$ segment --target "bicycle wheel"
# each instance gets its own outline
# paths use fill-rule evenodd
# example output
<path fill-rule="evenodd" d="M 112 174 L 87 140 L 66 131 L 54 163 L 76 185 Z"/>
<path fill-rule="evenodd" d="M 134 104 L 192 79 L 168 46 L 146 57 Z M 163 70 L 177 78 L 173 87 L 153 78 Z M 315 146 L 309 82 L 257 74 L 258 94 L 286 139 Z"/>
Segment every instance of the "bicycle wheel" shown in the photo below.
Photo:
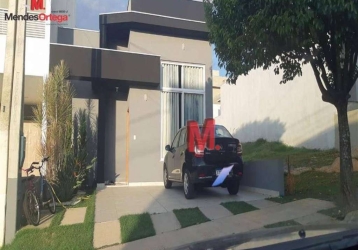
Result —
<path fill-rule="evenodd" d="M 56 212 L 56 204 L 53 192 L 49 184 L 46 181 L 45 188 L 45 199 L 46 197 L 45 203 L 46 203 L 49 210 L 52 214 L 55 214 Z"/>
<path fill-rule="evenodd" d="M 39 225 L 40 219 L 40 209 L 37 197 L 36 196 L 32 191 L 27 191 L 25 195 L 24 203 L 24 207 L 26 218 L 27 216 L 28 223 L 36 226 Z"/>

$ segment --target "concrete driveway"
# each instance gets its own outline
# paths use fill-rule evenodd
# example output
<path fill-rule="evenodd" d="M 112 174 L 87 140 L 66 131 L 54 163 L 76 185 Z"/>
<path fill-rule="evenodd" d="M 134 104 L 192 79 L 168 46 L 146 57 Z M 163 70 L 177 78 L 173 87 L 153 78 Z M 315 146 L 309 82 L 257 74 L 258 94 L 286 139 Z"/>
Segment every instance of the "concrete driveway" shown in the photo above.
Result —
<path fill-rule="evenodd" d="M 205 188 L 199 191 L 195 199 L 191 200 L 188 200 L 184 197 L 182 184 L 174 184 L 172 189 L 165 189 L 164 186 L 142 186 L 138 187 L 118 186 L 108 186 L 104 189 L 97 191 L 96 199 L 95 218 L 96 223 L 116 220 L 124 215 L 142 213 L 147 212 L 151 214 L 156 214 L 169 212 L 175 209 L 198 207 L 204 207 L 208 209 L 216 207 L 222 202 L 233 201 L 254 201 L 256 207 L 260 207 L 260 203 L 265 203 L 264 199 L 268 196 L 262 194 L 245 191 L 239 191 L 238 195 L 234 196 L 229 195 L 226 188 Z"/>
<path fill-rule="evenodd" d="M 334 203 L 313 199 L 305 199 L 283 204 L 265 200 L 267 196 L 242 190 L 235 196 L 230 196 L 224 188 L 208 188 L 198 192 L 196 199 L 186 200 L 183 193 L 183 187 L 178 185 L 169 190 L 162 187 L 109 187 L 97 191 L 96 202 L 94 234 L 94 240 L 93 244 L 96 249 L 113 246 L 105 249 L 123 249 L 127 250 L 152 249 L 165 249 L 203 240 L 259 229 L 270 224 L 292 220 L 302 225 L 332 223 L 332 218 L 318 213 L 320 210 L 334 207 Z M 156 235 L 124 244 L 121 244 L 120 216 L 128 214 L 134 214 L 148 212 L 151 218 Z M 201 224 L 182 228 L 172 209 L 199 207 L 200 211 L 211 221 Z M 228 201 L 244 201 L 259 209 L 236 215 L 232 214 L 229 210 L 219 204 Z"/>

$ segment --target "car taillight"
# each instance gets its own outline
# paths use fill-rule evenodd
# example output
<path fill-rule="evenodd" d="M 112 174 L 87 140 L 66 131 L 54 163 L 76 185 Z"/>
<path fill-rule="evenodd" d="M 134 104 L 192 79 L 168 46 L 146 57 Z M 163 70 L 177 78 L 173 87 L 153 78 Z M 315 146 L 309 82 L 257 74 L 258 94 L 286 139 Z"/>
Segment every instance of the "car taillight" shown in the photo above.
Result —
<path fill-rule="evenodd" d="M 237 153 L 238 155 L 242 155 L 242 150 L 243 152 L 242 145 L 239 141 L 237 148 Z"/>
<path fill-rule="evenodd" d="M 204 157 L 204 150 L 200 150 L 196 145 L 194 148 L 194 151 L 195 157 Z"/>

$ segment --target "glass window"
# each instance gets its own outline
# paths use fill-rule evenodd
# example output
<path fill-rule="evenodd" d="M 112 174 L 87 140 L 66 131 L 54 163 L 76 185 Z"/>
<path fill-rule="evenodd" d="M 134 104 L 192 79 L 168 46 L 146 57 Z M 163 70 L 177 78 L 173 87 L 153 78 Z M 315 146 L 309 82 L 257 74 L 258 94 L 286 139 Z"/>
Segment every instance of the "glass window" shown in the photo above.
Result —
<path fill-rule="evenodd" d="M 178 146 L 179 141 L 180 137 L 180 131 L 179 131 L 176 136 L 172 144 L 172 148 L 177 148 Z"/>
<path fill-rule="evenodd" d="M 204 122 L 204 100 L 205 88 L 204 67 L 200 66 L 166 63 L 162 63 L 162 92 L 161 96 L 162 110 L 162 145 L 166 145 L 172 141 L 176 133 L 181 127 L 185 126 L 188 120 L 194 120 L 201 124 Z M 163 148 L 161 158 L 163 158 L 166 152 Z"/>
<path fill-rule="evenodd" d="M 161 93 L 162 105 L 162 146 L 163 144 L 162 158 L 165 156 L 166 152 L 164 146 L 172 143 L 174 138 L 176 134 L 179 130 L 180 129 L 179 122 L 180 115 L 179 112 L 180 112 L 179 107 L 179 101 L 180 97 L 178 93 L 165 92 L 167 93 Z"/>
<path fill-rule="evenodd" d="M 218 138 L 231 138 L 233 137 L 230 133 L 224 126 L 220 125 L 215 125 L 215 137 Z M 201 134 L 203 132 L 203 130 L 202 132 L 203 127 L 200 127 Z"/>
<path fill-rule="evenodd" d="M 205 89 L 205 85 L 203 76 L 204 70 L 203 72 L 203 67 L 193 66 L 181 66 L 182 84 L 183 88 L 186 89 L 204 90 Z"/>
<path fill-rule="evenodd" d="M 179 142 L 179 146 L 183 146 L 186 142 L 186 133 L 187 135 L 186 131 L 187 132 L 186 128 L 184 129 L 183 129 L 181 133 Z"/>
<path fill-rule="evenodd" d="M 216 125 L 215 128 L 215 137 L 218 138 L 223 137 L 227 137 L 232 138 L 232 136 L 227 130 L 224 126 L 218 125 Z"/>
<path fill-rule="evenodd" d="M 204 112 L 203 114 L 204 106 L 204 96 L 200 94 L 184 94 L 184 122 L 185 126 L 188 120 L 194 120 L 198 122 L 198 124 L 202 124 L 203 122 Z"/>

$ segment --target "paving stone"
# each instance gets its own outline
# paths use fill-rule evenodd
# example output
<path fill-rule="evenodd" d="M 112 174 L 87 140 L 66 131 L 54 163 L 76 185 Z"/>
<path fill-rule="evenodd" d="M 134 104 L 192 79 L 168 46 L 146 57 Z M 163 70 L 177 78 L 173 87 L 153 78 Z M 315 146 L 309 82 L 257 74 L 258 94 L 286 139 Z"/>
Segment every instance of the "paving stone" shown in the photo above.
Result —
<path fill-rule="evenodd" d="M 208 218 L 211 220 L 213 220 L 229 216 L 232 216 L 232 213 L 221 205 L 211 205 L 213 206 L 208 206 L 200 207 L 201 212 Z"/>
<path fill-rule="evenodd" d="M 255 200 L 253 201 L 245 201 L 249 204 L 256 207 L 257 208 L 261 209 L 265 208 L 279 205 L 279 203 L 274 202 L 267 200 Z"/>
<path fill-rule="evenodd" d="M 164 232 L 167 232 L 176 230 L 181 228 L 180 224 L 175 215 L 173 212 L 166 212 L 168 213 L 156 214 L 152 214 L 151 217 L 154 227 L 156 234 L 160 234 Z"/>
<path fill-rule="evenodd" d="M 105 246 L 109 246 L 120 243 L 121 236 L 120 225 L 119 220 L 116 220 L 112 221 L 99 223 L 95 223 L 94 229 L 94 233 L 93 244 L 94 248 L 100 248 Z"/>
<path fill-rule="evenodd" d="M 69 225 L 83 223 L 85 218 L 87 208 L 85 207 L 82 207 L 78 208 L 73 208 L 67 209 L 61 222 L 61 225 Z"/>
<path fill-rule="evenodd" d="M 295 219 L 294 220 L 299 223 L 303 225 L 307 225 L 316 224 L 314 225 L 321 224 L 325 224 L 332 223 L 336 222 L 336 220 L 328 216 L 319 213 L 316 213 L 312 214 Z"/>

